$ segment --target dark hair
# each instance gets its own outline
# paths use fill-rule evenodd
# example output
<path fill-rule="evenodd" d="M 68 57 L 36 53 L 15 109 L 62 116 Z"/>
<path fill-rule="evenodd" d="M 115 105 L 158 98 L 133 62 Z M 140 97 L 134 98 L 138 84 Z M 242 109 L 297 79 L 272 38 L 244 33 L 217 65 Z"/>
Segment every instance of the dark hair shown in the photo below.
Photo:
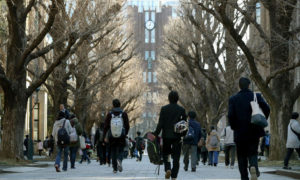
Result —
<path fill-rule="evenodd" d="M 250 84 L 251 83 L 249 79 L 244 77 L 241 77 L 239 80 L 239 85 L 240 89 L 248 89 Z"/>
<path fill-rule="evenodd" d="M 60 111 L 57 116 L 57 120 L 59 120 L 65 118 L 65 113 L 62 111 Z"/>
<path fill-rule="evenodd" d="M 196 113 L 194 111 L 190 111 L 189 113 L 188 111 L 188 117 L 191 119 L 195 119 L 196 117 Z"/>
<path fill-rule="evenodd" d="M 210 127 L 211 131 L 215 129 L 215 128 L 216 127 L 212 126 Z"/>
<path fill-rule="evenodd" d="M 296 112 L 293 112 L 291 118 L 293 119 L 297 119 L 299 116 L 300 115 Z"/>
<path fill-rule="evenodd" d="M 116 108 L 121 106 L 121 104 L 119 100 L 120 99 L 115 99 L 112 101 L 113 107 L 115 107 Z"/>
<path fill-rule="evenodd" d="M 168 96 L 169 102 L 173 104 L 177 103 L 179 99 L 179 96 L 177 91 L 171 91 Z"/>
<path fill-rule="evenodd" d="M 139 137 L 141 134 L 141 132 L 138 131 L 137 134 Z"/>
<path fill-rule="evenodd" d="M 76 117 L 76 116 L 73 112 L 70 116 L 70 119 L 72 119 Z"/>

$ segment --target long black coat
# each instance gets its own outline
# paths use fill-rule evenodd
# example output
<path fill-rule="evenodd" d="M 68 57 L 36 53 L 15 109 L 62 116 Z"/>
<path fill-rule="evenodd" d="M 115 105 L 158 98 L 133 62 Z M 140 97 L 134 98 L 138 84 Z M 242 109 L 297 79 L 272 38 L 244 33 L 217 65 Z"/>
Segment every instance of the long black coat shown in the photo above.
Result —
<path fill-rule="evenodd" d="M 174 125 L 181 120 L 185 120 L 186 122 L 186 116 L 185 109 L 177 104 L 169 104 L 167 105 L 162 107 L 160 112 L 159 121 L 156 129 L 154 133 L 157 137 L 159 135 L 162 130 L 162 138 L 171 139 L 178 139 L 182 137 L 178 134 L 174 133 Z"/>
<path fill-rule="evenodd" d="M 264 129 L 263 128 L 253 124 L 251 124 L 251 117 L 252 111 L 250 103 L 254 99 L 254 95 L 253 92 L 248 89 L 244 89 L 239 92 L 235 95 L 229 98 L 229 106 L 228 117 L 231 128 L 234 130 L 234 140 L 236 143 L 245 142 L 255 142 L 261 137 L 265 135 Z M 268 105 L 265 101 L 260 94 L 257 94 L 257 100 L 259 105 L 266 117 L 267 119 L 270 113 L 270 109 Z"/>

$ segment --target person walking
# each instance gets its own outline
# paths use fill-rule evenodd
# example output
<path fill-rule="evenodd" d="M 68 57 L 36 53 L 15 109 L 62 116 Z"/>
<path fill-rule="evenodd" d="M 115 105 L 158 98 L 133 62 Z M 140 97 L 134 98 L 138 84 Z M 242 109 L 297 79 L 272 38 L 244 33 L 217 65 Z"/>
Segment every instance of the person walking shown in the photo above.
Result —
<path fill-rule="evenodd" d="M 141 137 L 141 132 L 138 131 L 137 134 L 137 136 L 135 140 L 136 140 L 136 149 L 138 152 L 138 156 L 136 161 L 142 161 L 143 150 L 145 149 L 145 142 L 143 137 Z"/>
<path fill-rule="evenodd" d="M 86 160 L 89 165 L 91 162 L 87 153 L 87 146 L 81 148 L 82 154 L 81 159 L 79 162 L 81 165 L 84 160 Z M 85 132 L 83 132 L 82 135 L 82 141 L 85 141 L 86 146 L 87 144 L 87 137 Z"/>
<path fill-rule="evenodd" d="M 96 147 L 97 151 L 97 155 L 99 160 L 100 165 L 102 165 L 106 164 L 106 149 L 104 139 L 104 123 L 101 123 L 99 127 L 96 131 L 95 137 L 94 139 L 94 143 Z"/>
<path fill-rule="evenodd" d="M 225 127 L 221 135 L 224 139 L 224 144 L 225 162 L 225 166 L 228 167 L 229 167 L 230 164 L 230 167 L 232 170 L 234 167 L 236 151 L 236 147 L 234 141 L 234 133 L 229 125 L 226 127 Z"/>
<path fill-rule="evenodd" d="M 30 136 L 26 135 L 26 138 L 25 138 L 23 143 L 24 147 L 24 156 L 28 156 L 28 147 L 29 141 L 29 137 Z"/>
<path fill-rule="evenodd" d="M 72 114 L 70 117 L 70 121 L 72 128 L 70 135 L 70 144 L 69 148 L 70 152 L 70 157 L 71 169 L 75 169 L 75 164 L 77 152 L 79 148 L 80 144 L 79 137 L 80 136 L 82 135 L 83 129 L 76 116 L 74 115 L 76 114 Z"/>
<path fill-rule="evenodd" d="M 55 162 L 55 166 L 56 172 L 60 172 L 60 166 L 61 156 L 63 152 L 64 154 L 63 167 L 63 171 L 67 171 L 67 163 L 68 159 L 69 143 L 67 139 L 69 138 L 70 134 L 72 128 L 70 123 L 69 120 L 65 119 L 65 113 L 61 111 L 60 111 L 56 120 L 53 126 L 52 136 L 54 137 L 57 149 L 57 154 Z M 61 140 L 65 140 L 64 142 Z"/>
<path fill-rule="evenodd" d="M 229 102 L 228 117 L 231 128 L 234 132 L 234 141 L 236 145 L 239 169 L 241 176 L 241 180 L 248 180 L 248 166 L 251 176 L 251 180 L 256 180 L 260 173 L 258 167 L 257 157 L 258 153 L 259 138 L 264 136 L 265 134 L 264 128 L 257 125 L 251 123 L 252 109 L 250 103 L 252 101 L 254 101 L 254 94 L 250 89 L 249 91 L 250 79 L 242 77 L 239 81 L 239 86 L 241 90 L 236 94 L 229 98 Z M 268 105 L 260 94 L 256 93 L 258 103 L 264 114 L 267 120 L 270 113 L 270 109 Z M 247 165 L 249 160 L 249 166 Z"/>
<path fill-rule="evenodd" d="M 263 151 L 262 155 L 264 155 L 264 152 L 266 152 L 265 157 L 268 158 L 269 156 L 270 139 L 270 134 L 268 130 L 267 129 L 265 136 L 263 136 L 262 141 L 263 147 Z"/>
<path fill-rule="evenodd" d="M 60 104 L 60 111 L 61 111 L 65 114 L 65 118 L 68 119 L 70 119 L 70 114 L 68 110 L 66 109 L 65 108 L 64 104 Z"/>
<path fill-rule="evenodd" d="M 163 157 L 165 172 L 165 179 L 169 179 L 171 176 L 173 180 L 177 179 L 179 168 L 179 164 L 182 144 L 181 139 L 182 135 L 175 132 L 175 126 L 178 122 L 182 121 L 186 121 L 186 116 L 185 109 L 177 104 L 179 97 L 178 93 L 175 91 L 171 91 L 168 96 L 169 104 L 161 108 L 158 124 L 154 133 L 156 139 L 162 130 L 163 146 Z M 173 157 L 173 167 L 171 168 L 170 158 Z"/>
<path fill-rule="evenodd" d="M 204 128 L 202 128 L 202 136 L 198 145 L 198 146 L 201 150 L 201 152 L 200 156 L 202 160 L 201 163 L 202 161 L 203 165 L 206 165 L 207 160 L 208 156 L 208 151 L 206 147 L 206 143 L 207 137 L 206 129 Z"/>
<path fill-rule="evenodd" d="M 134 140 L 130 138 L 129 137 L 129 141 L 130 145 L 129 144 L 130 151 L 130 155 L 131 159 L 135 157 L 134 151 L 135 151 L 136 144 L 135 140 Z"/>
<path fill-rule="evenodd" d="M 54 138 L 51 134 L 50 136 L 50 139 L 48 141 L 48 147 L 49 153 L 48 154 L 50 158 L 54 150 Z"/>
<path fill-rule="evenodd" d="M 214 127 L 215 126 L 211 126 L 211 131 L 207 139 L 206 144 L 207 150 L 208 148 L 209 161 L 208 165 L 213 166 L 217 166 L 218 162 L 218 158 L 220 149 L 220 138 L 217 133 L 217 132 Z"/>
<path fill-rule="evenodd" d="M 38 146 L 39 156 L 43 155 L 42 154 L 43 148 L 43 143 L 39 138 L 38 142 Z"/>
<path fill-rule="evenodd" d="M 104 131 L 105 136 L 108 132 L 108 137 L 105 137 L 105 142 L 109 143 L 109 144 L 111 151 L 111 155 L 113 170 L 114 173 L 117 173 L 117 171 L 122 172 L 123 168 L 122 165 L 124 146 L 125 148 L 126 143 L 125 139 L 130 129 L 128 116 L 127 113 L 122 110 L 120 101 L 118 99 L 114 99 L 112 103 L 113 104 L 113 108 L 107 115 L 105 120 Z"/>
<path fill-rule="evenodd" d="M 192 172 L 196 172 L 196 167 L 198 159 L 197 156 L 197 146 L 200 140 L 201 136 L 201 127 L 200 123 L 196 121 L 196 114 L 194 111 L 190 111 L 188 114 L 188 119 L 189 129 L 187 134 L 183 140 L 183 149 L 184 161 L 183 159 L 184 165 L 184 170 L 187 171 L 188 171 L 189 159 L 190 154 L 191 156 L 191 170 Z"/>
<path fill-rule="evenodd" d="M 286 155 L 284 161 L 284 165 L 283 169 L 290 169 L 292 168 L 288 166 L 290 158 L 294 151 L 295 149 L 297 153 L 299 158 L 300 158 L 300 141 L 298 137 L 299 137 L 300 133 L 300 124 L 297 120 L 299 116 L 300 115 L 296 112 L 293 112 L 291 117 L 290 122 L 288 126 L 288 130 L 286 148 L 287 148 Z"/>

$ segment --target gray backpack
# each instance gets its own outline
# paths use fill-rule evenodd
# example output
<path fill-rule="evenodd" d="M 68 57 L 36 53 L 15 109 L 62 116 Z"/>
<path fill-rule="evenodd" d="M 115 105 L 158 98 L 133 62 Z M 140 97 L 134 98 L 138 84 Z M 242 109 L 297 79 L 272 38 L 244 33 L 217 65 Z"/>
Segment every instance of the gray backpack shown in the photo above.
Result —
<path fill-rule="evenodd" d="M 217 148 L 219 146 L 219 142 L 217 136 L 218 135 L 211 135 L 210 140 L 210 142 L 209 143 L 212 148 Z"/>

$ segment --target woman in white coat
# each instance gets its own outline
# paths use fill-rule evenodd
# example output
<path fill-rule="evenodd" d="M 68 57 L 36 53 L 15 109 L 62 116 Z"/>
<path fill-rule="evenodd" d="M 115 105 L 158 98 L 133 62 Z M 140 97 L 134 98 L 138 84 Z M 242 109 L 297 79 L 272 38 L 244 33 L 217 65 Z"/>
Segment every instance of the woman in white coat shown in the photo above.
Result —
<path fill-rule="evenodd" d="M 292 168 L 288 166 L 289 160 L 295 149 L 297 151 L 299 158 L 300 156 L 300 141 L 295 133 L 295 132 L 299 134 L 300 134 L 300 124 L 297 120 L 297 119 L 299 116 L 300 115 L 296 112 L 293 112 L 292 115 L 290 122 L 288 126 L 287 142 L 286 145 L 287 151 L 286 156 L 284 160 L 284 165 L 283 169 L 290 169 Z"/>

